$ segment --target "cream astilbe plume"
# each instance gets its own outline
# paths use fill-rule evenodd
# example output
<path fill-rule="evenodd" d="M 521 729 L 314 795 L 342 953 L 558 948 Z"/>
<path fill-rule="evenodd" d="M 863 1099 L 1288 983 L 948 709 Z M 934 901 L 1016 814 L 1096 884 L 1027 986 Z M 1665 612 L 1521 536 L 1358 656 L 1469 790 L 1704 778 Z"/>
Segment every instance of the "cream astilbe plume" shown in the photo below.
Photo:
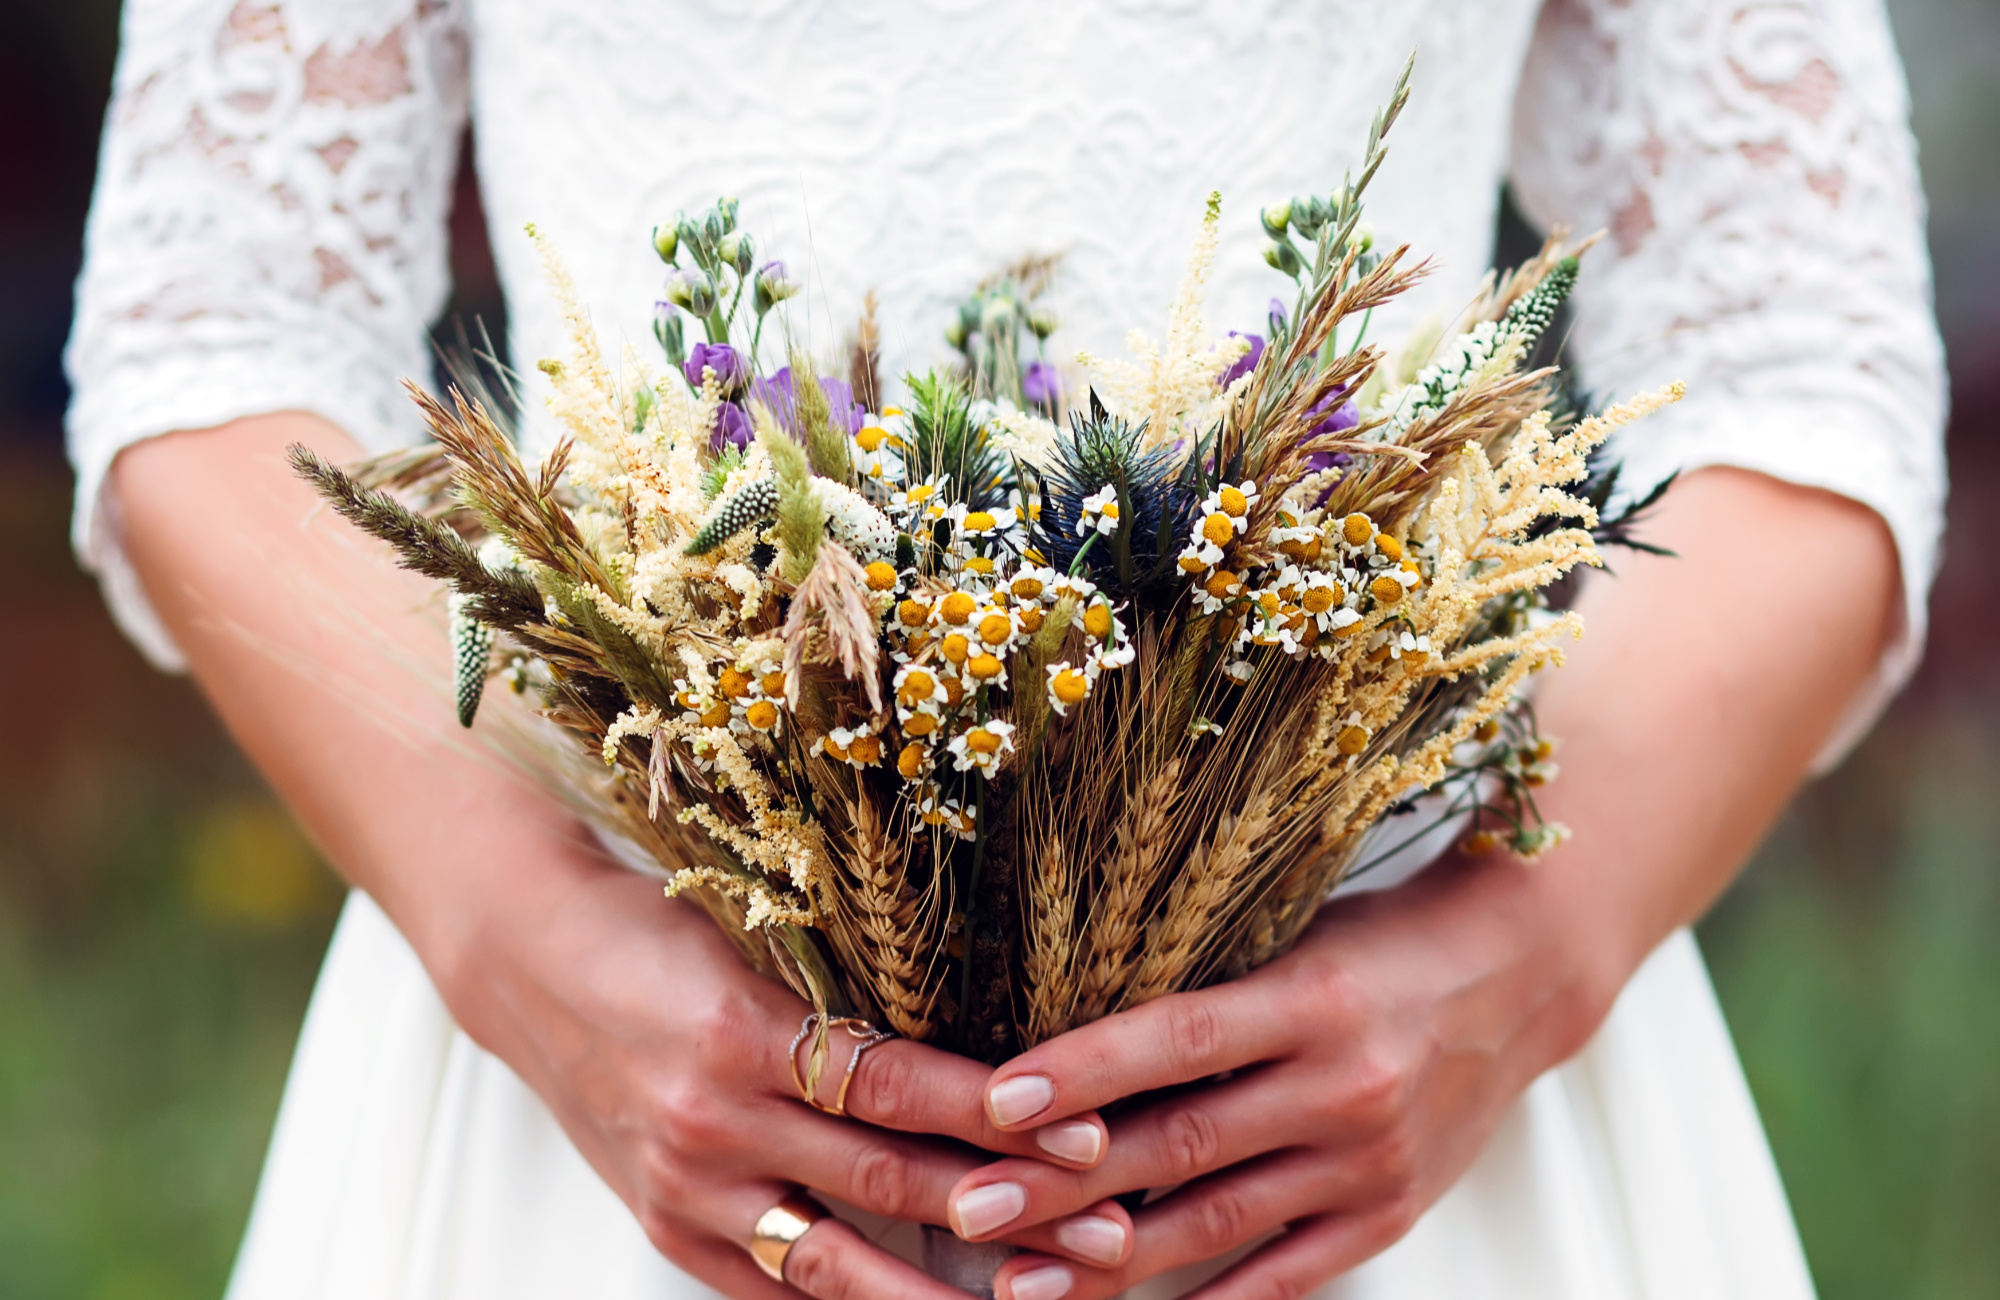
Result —
<path fill-rule="evenodd" d="M 1170 315 L 1164 344 L 1156 344 L 1142 331 L 1135 329 L 1126 336 L 1132 360 L 1101 359 L 1079 351 L 1076 362 L 1091 375 L 1094 386 L 1109 409 L 1126 420 L 1147 422 L 1146 447 L 1169 445 L 1192 433 L 1198 435 L 1220 418 L 1225 400 L 1217 385 L 1218 377 L 1245 354 L 1249 344 L 1243 339 L 1207 340 L 1203 306 L 1219 240 L 1220 194 L 1213 192 Z"/>

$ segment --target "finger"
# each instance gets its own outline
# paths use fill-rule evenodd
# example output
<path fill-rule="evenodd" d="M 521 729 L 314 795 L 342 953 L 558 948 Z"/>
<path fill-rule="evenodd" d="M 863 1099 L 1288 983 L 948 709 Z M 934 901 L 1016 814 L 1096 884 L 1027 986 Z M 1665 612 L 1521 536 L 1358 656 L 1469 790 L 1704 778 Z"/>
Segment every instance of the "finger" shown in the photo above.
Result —
<path fill-rule="evenodd" d="M 1005 1235 L 1004 1241 L 1025 1250 L 1065 1257 L 1097 1269 L 1121 1266 L 1130 1256 L 1137 1238 L 1129 1212 L 1117 1202 L 1108 1200 L 1086 1207 L 1082 1212 Z"/>
<path fill-rule="evenodd" d="M 793 1242 L 783 1261 L 783 1281 L 821 1300 L 875 1300 L 886 1295 L 912 1300 L 963 1300 L 962 1294 L 927 1277 L 920 1270 L 870 1242 L 850 1225 L 830 1215 L 817 1221 Z M 733 1245 L 762 1277 L 749 1249 L 757 1223 L 772 1206 L 797 1189 L 778 1183 L 741 1184 L 710 1201 L 712 1226 L 724 1242 Z M 740 1276 L 740 1269 L 730 1268 L 731 1276 Z M 754 1294 L 748 1290 L 728 1294 Z"/>
<path fill-rule="evenodd" d="M 1003 1268 L 999 1277 L 1010 1284 L 1021 1273 L 1027 1294 L 1013 1300 L 1036 1300 L 1055 1295 L 1056 1268 L 1067 1269 L 1072 1300 L 1093 1300 L 1114 1295 L 1136 1283 L 1178 1267 L 1213 1259 L 1302 1217 L 1369 1204 L 1372 1179 L 1367 1172 L 1314 1151 L 1293 1151 L 1263 1158 L 1207 1178 L 1141 1210 L 1134 1218 L 1135 1247 L 1123 1265 L 1107 1269 L 1088 1268 L 1039 1255 L 1018 1257 Z"/>
<path fill-rule="evenodd" d="M 1406 1233 L 1416 1217 L 1401 1205 L 1387 1205 L 1359 1214 L 1324 1214 L 1291 1225 L 1284 1233 L 1223 1272 L 1191 1295 L 1188 1300 L 1262 1300 L 1273 1295 L 1302 1296 L 1382 1252 Z"/>
<path fill-rule="evenodd" d="M 854 1227 L 831 1216 L 817 1223 L 795 1242 L 785 1261 L 784 1281 L 819 1300 L 883 1300 L 884 1296 L 904 1300 L 964 1300 L 963 1293 L 927 1276 L 921 1270 L 869 1243 Z"/>
<path fill-rule="evenodd" d="M 948 1222 L 949 1191 L 981 1160 L 981 1154 L 944 1142 L 902 1135 L 793 1107 L 766 1131 L 767 1171 L 802 1184 L 866 1211 L 894 1219 L 942 1225 Z"/>
<path fill-rule="evenodd" d="M 1109 1146 L 1103 1120 L 1094 1113 L 1079 1114 L 1037 1129 L 1007 1131 L 994 1126 L 984 1104 L 991 1067 L 905 1039 L 890 1040 L 864 1049 L 849 1079 L 847 1073 L 856 1045 L 843 1033 L 830 1039 L 828 1059 L 815 1097 L 828 1106 L 837 1099 L 842 1080 L 846 1078 L 845 1114 L 873 1125 L 899 1131 L 947 1136 L 992 1152 L 1052 1160 L 1069 1167 L 1088 1167 L 1100 1161 Z M 810 1046 L 802 1043 L 798 1053 L 802 1060 Z"/>
<path fill-rule="evenodd" d="M 1259 1155 L 1304 1143 L 1334 1151 L 1379 1137 L 1388 1129 L 1384 1116 L 1330 1104 L 1328 1079 L 1321 1072 L 1280 1064 L 1156 1102 L 1117 1123 L 1109 1155 L 1092 1169 L 1073 1170 L 1026 1158 L 1001 1160 L 973 1170 L 949 1191 L 955 1225 L 966 1217 L 955 1208 L 963 1198 L 1002 1196 L 981 1189 L 1018 1186 L 1021 1213 L 1005 1232 L 1076 1213 L 1097 1201 L 1135 1191 L 1176 1186 Z"/>
<path fill-rule="evenodd" d="M 1171 995 L 1097 1021 L 1039 1045 L 995 1071 L 985 1089 L 985 1109 L 996 1128 L 1011 1130 L 1073 1116 L 1131 1095 L 1217 1075 L 1281 1055 L 1298 1040 L 1298 1021 L 1281 1013 L 1288 1000 L 1271 995 L 1268 979 L 1253 975 L 1241 981 L 1198 992 Z"/>

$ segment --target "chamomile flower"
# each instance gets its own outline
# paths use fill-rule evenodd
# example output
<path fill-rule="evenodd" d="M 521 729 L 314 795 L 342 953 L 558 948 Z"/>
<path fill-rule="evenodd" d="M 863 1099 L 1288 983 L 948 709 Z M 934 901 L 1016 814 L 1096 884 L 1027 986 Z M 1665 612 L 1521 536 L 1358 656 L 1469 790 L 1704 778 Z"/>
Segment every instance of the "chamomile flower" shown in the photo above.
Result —
<path fill-rule="evenodd" d="M 864 480 L 881 480 L 892 471 L 892 461 L 889 446 L 890 434 L 877 419 L 869 418 L 852 437 L 850 455 L 856 474 Z"/>
<path fill-rule="evenodd" d="M 949 475 L 932 476 L 893 493 L 885 509 L 890 515 L 907 516 L 915 521 L 933 522 L 946 516 L 948 507 L 942 491 L 949 483 Z"/>
<path fill-rule="evenodd" d="M 1084 498 L 1080 503 L 1080 516 L 1075 530 L 1079 536 L 1086 536 L 1093 531 L 1101 535 L 1110 536 L 1116 532 L 1120 522 L 1117 490 L 1114 485 L 1107 484 L 1098 491 Z"/>
<path fill-rule="evenodd" d="M 920 820 L 926 824 L 943 828 L 964 841 L 976 838 L 976 810 L 962 806 L 958 800 L 944 798 L 935 784 L 925 786 L 917 801 L 917 809 Z"/>
<path fill-rule="evenodd" d="M 1226 569 L 1216 569 L 1205 577 L 1194 593 L 1196 606 L 1201 614 L 1214 614 L 1242 597 L 1245 590 L 1242 577 Z"/>
<path fill-rule="evenodd" d="M 1066 716 L 1069 707 L 1080 705 L 1088 698 L 1095 685 L 1097 666 L 1094 659 L 1083 668 L 1077 668 L 1066 660 L 1047 666 L 1049 702 L 1058 715 Z"/>
<path fill-rule="evenodd" d="M 994 719 L 968 729 L 952 739 L 947 748 L 952 757 L 954 769 L 960 773 L 976 770 L 985 778 L 991 779 L 1014 747 L 1013 724 Z"/>
<path fill-rule="evenodd" d="M 816 741 L 810 752 L 815 755 L 823 754 L 838 761 L 846 762 L 858 768 L 879 765 L 883 756 L 883 743 L 871 725 L 865 721 L 853 727 L 837 727 Z"/>

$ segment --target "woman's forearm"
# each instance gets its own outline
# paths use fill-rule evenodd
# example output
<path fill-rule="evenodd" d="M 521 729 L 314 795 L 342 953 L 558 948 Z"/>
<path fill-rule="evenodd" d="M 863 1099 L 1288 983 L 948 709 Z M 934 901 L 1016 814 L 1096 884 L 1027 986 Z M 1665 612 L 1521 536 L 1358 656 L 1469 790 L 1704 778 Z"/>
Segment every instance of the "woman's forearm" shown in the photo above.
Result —
<path fill-rule="evenodd" d="M 590 864 L 573 819 L 527 778 L 470 741 L 451 714 L 448 654 L 435 584 L 395 568 L 385 551 L 326 509 L 285 463 L 285 446 L 300 441 L 336 461 L 352 459 L 359 449 L 343 432 L 316 416 L 283 412 L 138 444 L 119 457 L 112 474 L 129 554 L 158 614 L 185 652 L 193 675 L 233 734 L 343 876 L 380 902 L 447 990 L 463 953 L 479 941 L 468 930 L 491 912 L 464 906 L 470 897 L 531 899 Z"/>
<path fill-rule="evenodd" d="M 1745 471 L 1710 469 L 1686 477 L 1664 499 L 1642 536 L 1677 553 L 1663 558 L 1615 550 L 1606 557 L 1617 573 L 1589 575 L 1580 602 L 1588 630 L 1549 677 L 1537 704 L 1543 732 L 1559 739 L 1560 777 L 1540 797 L 1544 814 L 1573 828 L 1576 838 L 1527 871 L 1554 911 L 1554 922 L 1576 937 L 1603 1006 L 1659 941 L 1703 912 L 1731 881 L 1802 779 L 1810 763 L 1875 670 L 1900 617 L 1895 547 L 1879 515 L 1852 501 Z"/>

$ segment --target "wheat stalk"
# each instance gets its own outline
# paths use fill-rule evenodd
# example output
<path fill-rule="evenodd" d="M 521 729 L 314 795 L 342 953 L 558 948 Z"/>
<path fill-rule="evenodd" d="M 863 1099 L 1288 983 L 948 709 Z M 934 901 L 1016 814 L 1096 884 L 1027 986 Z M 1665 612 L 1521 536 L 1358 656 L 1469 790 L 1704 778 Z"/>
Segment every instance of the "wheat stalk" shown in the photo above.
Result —
<path fill-rule="evenodd" d="M 1027 981 L 1027 1020 L 1025 1037 L 1029 1046 L 1052 1038 L 1069 1028 L 1078 990 L 1074 980 L 1077 937 L 1074 930 L 1075 880 L 1060 831 L 1048 829 L 1036 869 L 1030 874 L 1024 971 Z"/>
<path fill-rule="evenodd" d="M 847 807 L 852 829 L 842 863 L 851 882 L 850 888 L 831 890 L 844 923 L 835 941 L 853 950 L 850 970 L 861 975 L 893 1032 L 920 1042 L 935 1034 L 936 983 L 927 957 L 935 948 L 924 895 L 908 878 L 904 842 L 893 833 L 872 799 L 864 793 Z"/>

